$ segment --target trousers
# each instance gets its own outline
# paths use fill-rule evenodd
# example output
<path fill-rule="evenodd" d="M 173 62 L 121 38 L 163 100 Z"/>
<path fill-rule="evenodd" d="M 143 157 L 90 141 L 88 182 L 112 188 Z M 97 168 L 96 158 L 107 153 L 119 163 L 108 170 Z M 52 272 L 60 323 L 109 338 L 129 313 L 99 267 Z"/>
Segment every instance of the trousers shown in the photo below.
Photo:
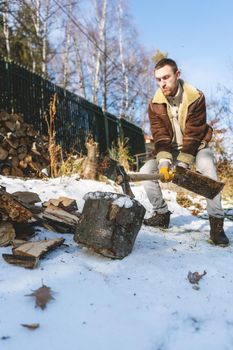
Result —
<path fill-rule="evenodd" d="M 151 204 L 154 212 L 160 213 L 160 214 L 168 212 L 168 208 L 167 204 L 163 198 L 162 192 L 158 181 L 147 180 L 142 182 L 146 193 Z M 214 157 L 212 152 L 210 148 L 205 148 L 198 151 L 195 158 L 195 165 L 197 170 L 204 175 L 209 177 L 215 180 L 219 180 L 218 179 L 214 162 Z M 206 199 L 207 205 L 207 211 L 210 216 L 221 218 L 224 216 L 224 213 L 221 202 L 221 196 L 219 193 L 213 200 Z M 140 173 L 145 173 L 149 174 L 158 173 L 158 163 L 156 159 L 149 159 L 140 169 Z M 174 166 L 177 163 L 175 155 L 174 157 Z"/>

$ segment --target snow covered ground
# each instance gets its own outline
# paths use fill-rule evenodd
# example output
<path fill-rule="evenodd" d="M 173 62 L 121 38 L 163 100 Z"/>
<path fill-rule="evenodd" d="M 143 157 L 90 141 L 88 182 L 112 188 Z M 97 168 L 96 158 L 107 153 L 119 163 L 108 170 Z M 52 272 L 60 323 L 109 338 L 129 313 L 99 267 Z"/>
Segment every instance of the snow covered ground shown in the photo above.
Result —
<path fill-rule="evenodd" d="M 208 244 L 208 221 L 192 216 L 189 211 L 179 206 L 175 200 L 175 193 L 164 189 L 164 194 L 173 213 L 169 230 L 164 231 L 150 227 L 142 226 L 131 254 L 122 260 L 112 260 L 80 247 L 74 242 L 71 234 L 61 235 L 39 228 L 37 236 L 33 239 L 59 237 L 64 236 L 67 246 L 61 247 L 50 253 L 41 261 L 36 269 L 29 270 L 7 264 L 2 257 L 2 253 L 11 253 L 11 247 L 0 248 L 0 350 L 61 350 L 65 349 L 84 350 L 188 350 L 200 349 L 223 350 L 233 350 L 233 257 L 232 222 L 226 220 L 225 226 L 231 245 L 225 249 Z M 27 190 L 37 192 L 42 201 L 64 195 L 76 199 L 81 212 L 84 202 L 83 197 L 85 193 L 97 190 L 115 192 L 120 189 L 110 184 L 85 180 L 76 180 L 72 177 L 46 181 L 36 180 L 22 180 L 0 177 L 0 184 L 6 187 L 8 192 Z M 48 303 L 45 311 L 34 307 L 35 303 L 34 298 L 24 296 L 42 286 L 42 282 L 54 291 L 54 300 Z M 207 273 L 199 282 L 199 290 L 194 289 L 187 279 L 188 271 L 203 273 L 204 269 Z M 137 199 L 149 210 L 150 205 L 145 196 L 142 186 L 136 184 L 133 189 Z M 34 331 L 20 326 L 25 323 L 39 323 L 40 327 Z"/>

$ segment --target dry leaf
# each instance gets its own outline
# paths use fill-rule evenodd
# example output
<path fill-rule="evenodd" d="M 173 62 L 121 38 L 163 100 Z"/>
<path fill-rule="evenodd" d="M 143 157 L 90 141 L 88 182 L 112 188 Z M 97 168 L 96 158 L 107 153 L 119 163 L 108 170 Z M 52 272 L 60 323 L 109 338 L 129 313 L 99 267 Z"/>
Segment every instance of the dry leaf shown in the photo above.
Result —
<path fill-rule="evenodd" d="M 52 293 L 51 288 L 46 286 L 47 285 L 41 285 L 43 286 L 39 288 L 32 293 L 25 296 L 34 296 L 36 299 L 36 307 L 40 307 L 43 311 L 46 307 L 46 304 L 52 299 L 54 299 L 52 295 Z"/>
<path fill-rule="evenodd" d="M 38 323 L 34 323 L 30 324 L 21 324 L 22 326 L 27 328 L 31 330 L 35 330 L 35 329 L 39 328 L 40 324 Z"/>
<path fill-rule="evenodd" d="M 10 336 L 3 336 L 2 335 L 1 340 L 7 340 L 11 338 Z"/>
<path fill-rule="evenodd" d="M 207 272 L 205 271 L 204 270 L 203 274 L 199 274 L 198 272 L 191 273 L 193 272 L 189 271 L 188 276 L 187 276 L 190 283 L 194 284 L 198 284 L 200 279 L 205 275 L 206 275 Z"/>

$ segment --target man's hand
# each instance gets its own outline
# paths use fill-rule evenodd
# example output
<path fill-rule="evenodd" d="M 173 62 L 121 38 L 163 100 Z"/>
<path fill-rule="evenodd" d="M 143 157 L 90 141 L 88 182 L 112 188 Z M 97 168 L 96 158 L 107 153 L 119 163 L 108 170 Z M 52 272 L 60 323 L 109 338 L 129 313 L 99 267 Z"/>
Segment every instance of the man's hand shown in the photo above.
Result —
<path fill-rule="evenodd" d="M 159 173 L 161 176 L 161 181 L 164 182 L 170 182 L 173 178 L 173 173 L 169 172 L 169 167 L 167 166 L 163 166 L 159 169 Z"/>

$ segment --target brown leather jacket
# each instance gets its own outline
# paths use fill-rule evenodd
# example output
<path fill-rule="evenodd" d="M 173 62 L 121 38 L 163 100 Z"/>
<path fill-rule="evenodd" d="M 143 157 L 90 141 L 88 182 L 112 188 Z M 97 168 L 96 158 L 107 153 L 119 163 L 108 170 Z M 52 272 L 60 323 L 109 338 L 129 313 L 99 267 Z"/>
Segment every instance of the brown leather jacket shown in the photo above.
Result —
<path fill-rule="evenodd" d="M 179 122 L 183 136 L 183 144 L 178 156 L 177 160 L 191 164 L 194 160 L 196 154 L 199 149 L 206 147 L 212 136 L 212 129 L 206 122 L 206 109 L 205 98 L 202 92 L 188 84 L 180 80 L 183 90 L 183 97 L 179 112 Z M 154 97 L 149 105 L 149 109 L 148 109 L 151 128 L 155 146 L 155 155 L 158 160 L 163 158 L 172 160 L 172 150 L 173 130 L 167 100 L 160 89 L 158 89 Z"/>

